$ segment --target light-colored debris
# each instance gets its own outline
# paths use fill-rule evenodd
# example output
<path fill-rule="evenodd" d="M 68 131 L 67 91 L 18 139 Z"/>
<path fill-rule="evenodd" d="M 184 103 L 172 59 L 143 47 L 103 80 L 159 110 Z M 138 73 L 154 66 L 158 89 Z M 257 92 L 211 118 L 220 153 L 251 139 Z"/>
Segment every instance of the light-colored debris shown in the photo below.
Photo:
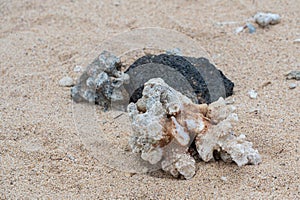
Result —
<path fill-rule="evenodd" d="M 253 89 L 249 91 L 248 94 L 251 99 L 256 99 L 258 94 L 255 90 L 254 91 Z"/>
<path fill-rule="evenodd" d="M 262 27 L 266 27 L 270 25 L 274 25 L 279 23 L 281 19 L 281 18 L 278 14 L 268 13 L 258 12 L 254 17 L 255 22 L 260 26 Z"/>
<path fill-rule="evenodd" d="M 73 70 L 75 72 L 79 72 L 83 71 L 83 67 L 79 65 L 76 65 Z"/>
<path fill-rule="evenodd" d="M 180 48 L 176 48 L 172 49 L 166 50 L 166 54 L 171 55 L 175 55 L 182 56 L 182 52 Z"/>
<path fill-rule="evenodd" d="M 59 86 L 64 87 L 72 87 L 74 84 L 74 82 L 72 78 L 68 76 L 64 77 L 59 81 Z"/>
<path fill-rule="evenodd" d="M 235 33 L 237 34 L 241 32 L 245 29 L 245 26 L 241 26 L 235 29 Z"/>
<path fill-rule="evenodd" d="M 223 176 L 221 178 L 222 181 L 227 182 L 227 177 Z"/>
<path fill-rule="evenodd" d="M 76 161 L 75 157 L 69 154 L 67 154 L 67 156 L 71 161 L 76 162 Z"/>
<path fill-rule="evenodd" d="M 300 38 L 296 39 L 292 42 L 296 43 L 300 43 Z"/>
<path fill-rule="evenodd" d="M 248 29 L 250 34 L 255 33 L 256 32 L 256 28 L 250 23 L 247 23 L 246 25 Z"/>
<path fill-rule="evenodd" d="M 297 84 L 295 83 L 290 83 L 289 85 L 289 89 L 295 89 L 297 86 Z"/>

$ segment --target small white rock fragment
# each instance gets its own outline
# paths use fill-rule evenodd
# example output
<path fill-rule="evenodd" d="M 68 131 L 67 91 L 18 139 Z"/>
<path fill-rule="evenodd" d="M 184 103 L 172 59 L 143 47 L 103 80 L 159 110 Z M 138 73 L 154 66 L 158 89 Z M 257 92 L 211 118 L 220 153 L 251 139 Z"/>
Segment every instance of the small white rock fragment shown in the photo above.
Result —
<path fill-rule="evenodd" d="M 300 38 L 296 39 L 292 42 L 296 43 L 300 43 Z"/>
<path fill-rule="evenodd" d="M 124 175 L 125 175 L 125 177 L 129 178 L 133 176 L 135 174 L 133 173 L 126 172 Z"/>
<path fill-rule="evenodd" d="M 258 94 L 257 93 L 256 91 L 252 89 L 252 91 L 251 89 L 248 93 L 250 98 L 252 99 L 256 99 Z"/>
<path fill-rule="evenodd" d="M 289 89 L 295 89 L 297 86 L 297 84 L 295 83 L 290 83 L 289 85 Z"/>
<path fill-rule="evenodd" d="M 182 52 L 180 48 L 173 48 L 175 49 L 170 49 L 166 50 L 166 54 L 171 55 L 175 55 L 182 56 Z"/>
<path fill-rule="evenodd" d="M 256 32 L 256 29 L 251 23 L 247 23 L 246 25 L 249 31 L 250 34 L 251 32 L 251 34 Z"/>
<path fill-rule="evenodd" d="M 62 87 L 72 87 L 74 84 L 74 82 L 72 78 L 68 76 L 65 77 L 64 77 L 59 81 L 59 85 Z"/>
<path fill-rule="evenodd" d="M 222 181 L 227 182 L 227 177 L 223 176 L 221 178 Z"/>
<path fill-rule="evenodd" d="M 255 22 L 262 27 L 265 27 L 269 25 L 274 25 L 279 23 L 281 19 L 279 15 L 278 14 L 268 13 L 258 12 L 260 13 L 257 13 L 254 17 Z"/>
<path fill-rule="evenodd" d="M 68 154 L 67 156 L 71 161 L 76 162 L 75 156 L 74 158 L 72 155 Z"/>
<path fill-rule="evenodd" d="M 241 32 L 245 29 L 245 26 L 240 26 L 242 27 L 239 27 L 235 29 L 235 33 L 237 34 Z"/>
<path fill-rule="evenodd" d="M 81 72 L 83 69 L 83 67 L 79 65 L 78 65 L 74 67 L 73 71 L 76 72 Z"/>

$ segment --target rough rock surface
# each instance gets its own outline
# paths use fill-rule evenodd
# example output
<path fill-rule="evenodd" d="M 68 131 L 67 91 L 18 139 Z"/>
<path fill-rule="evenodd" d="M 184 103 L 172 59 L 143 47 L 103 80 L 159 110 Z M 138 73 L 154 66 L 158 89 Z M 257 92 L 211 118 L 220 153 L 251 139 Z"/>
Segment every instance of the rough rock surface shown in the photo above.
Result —
<path fill-rule="evenodd" d="M 209 105 L 205 104 L 195 104 L 188 98 L 169 86 L 161 78 L 154 78 L 145 83 L 142 96 L 136 103 L 130 103 L 127 108 L 132 123 L 133 133 L 129 142 L 133 152 L 141 154 L 141 158 L 152 164 L 160 163 L 163 170 L 169 172 L 176 177 L 181 174 L 187 179 L 193 178 L 196 169 L 194 157 L 190 155 L 189 150 L 191 144 L 195 144 L 198 154 L 203 161 L 207 162 L 214 159 L 216 153 L 223 161 L 234 161 L 240 166 L 247 164 L 257 164 L 262 162 L 257 150 L 252 149 L 252 143 L 246 141 L 244 134 L 237 137 L 233 134 L 231 122 L 237 120 L 237 116 L 233 112 L 235 107 L 227 105 L 222 97 Z"/>
<path fill-rule="evenodd" d="M 298 71 L 294 70 L 296 71 L 290 71 L 290 72 L 286 74 L 286 79 L 290 80 L 291 79 L 300 80 L 300 71 Z"/>
<path fill-rule="evenodd" d="M 111 103 L 121 101 L 124 99 L 124 94 L 122 94 L 123 89 L 123 84 L 129 81 L 129 76 L 120 71 L 120 66 L 121 66 L 119 58 L 104 50 L 89 66 L 88 64 L 86 71 L 82 74 L 77 83 L 71 90 L 71 95 L 74 101 L 77 102 L 85 101 L 90 102 L 94 102 L 106 108 L 110 107 Z"/>
<path fill-rule="evenodd" d="M 145 83 L 152 78 L 161 78 L 169 85 L 189 98 L 195 103 L 210 103 L 217 100 L 221 97 L 225 98 L 233 94 L 233 90 L 234 84 L 219 70 L 205 58 L 197 58 L 163 54 L 157 55 L 147 55 L 142 57 L 137 60 L 124 72 L 121 71 L 121 66 L 120 59 L 107 51 L 104 51 L 91 63 L 83 73 L 76 84 L 71 90 L 71 96 L 75 102 L 87 101 L 88 102 L 94 102 L 102 106 L 106 109 L 111 107 L 124 110 L 130 102 L 135 102 L 142 97 L 142 91 Z"/>
<path fill-rule="evenodd" d="M 161 78 L 169 85 L 178 91 L 179 91 L 191 99 L 195 103 L 210 103 L 217 100 L 221 97 L 225 98 L 233 94 L 234 83 L 232 82 L 219 70 L 205 58 L 201 57 L 201 58 L 186 57 L 175 55 L 161 54 L 159 55 L 147 55 L 140 58 L 133 63 L 125 72 L 131 77 L 130 83 L 125 87 L 129 94 L 130 98 L 130 102 L 136 102 L 142 95 L 142 91 L 145 83 L 152 78 Z"/>
<path fill-rule="evenodd" d="M 274 25 L 279 23 L 281 19 L 279 15 L 278 14 L 268 13 L 258 12 L 254 17 L 254 19 L 257 24 L 262 27 L 266 27 L 270 25 Z"/>

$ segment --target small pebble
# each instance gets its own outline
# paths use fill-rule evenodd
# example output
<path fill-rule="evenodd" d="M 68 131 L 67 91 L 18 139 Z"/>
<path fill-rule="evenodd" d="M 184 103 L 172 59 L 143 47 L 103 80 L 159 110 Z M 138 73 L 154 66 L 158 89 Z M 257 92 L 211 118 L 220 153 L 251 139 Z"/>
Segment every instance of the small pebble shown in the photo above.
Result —
<path fill-rule="evenodd" d="M 227 177 L 223 176 L 221 178 L 222 181 L 226 182 L 227 181 Z"/>
<path fill-rule="evenodd" d="M 268 13 L 264 13 L 261 12 L 257 13 L 254 17 L 255 22 L 262 27 L 266 27 L 270 25 L 274 25 L 279 23 L 281 19 L 279 15 L 278 14 Z"/>
<path fill-rule="evenodd" d="M 227 105 L 230 105 L 235 103 L 235 98 L 233 97 L 227 97 L 225 100 Z"/>
<path fill-rule="evenodd" d="M 129 178 L 133 176 L 135 173 L 131 173 L 127 172 L 125 173 L 125 177 Z"/>
<path fill-rule="evenodd" d="M 297 86 L 297 84 L 295 83 L 290 83 L 289 85 L 289 89 L 295 89 Z"/>
<path fill-rule="evenodd" d="M 73 156 L 68 154 L 67 156 L 71 161 L 76 162 L 76 160 Z"/>
<path fill-rule="evenodd" d="M 260 113 L 260 109 L 258 108 L 252 108 L 247 112 L 250 113 L 259 114 Z"/>
<path fill-rule="evenodd" d="M 300 38 L 296 39 L 292 42 L 296 43 L 300 43 Z"/>
<path fill-rule="evenodd" d="M 63 77 L 59 82 L 59 85 L 63 87 L 72 87 L 74 85 L 74 81 L 73 80 L 71 77 L 65 76 L 67 77 Z"/>
<path fill-rule="evenodd" d="M 236 27 L 235 33 L 237 34 L 243 31 L 245 28 L 246 27 L 242 26 L 237 28 Z"/>
<path fill-rule="evenodd" d="M 285 75 L 286 77 L 286 79 L 290 80 L 291 79 L 300 80 L 300 71 L 291 71 Z"/>
<path fill-rule="evenodd" d="M 172 49 L 166 50 L 166 54 L 171 55 L 175 55 L 182 56 L 182 52 L 180 48 L 176 48 Z"/>
<path fill-rule="evenodd" d="M 81 72 L 83 68 L 84 67 L 78 65 L 74 67 L 73 71 L 76 72 Z"/>
<path fill-rule="evenodd" d="M 248 93 L 250 98 L 252 99 L 256 99 L 258 94 L 257 93 L 255 90 L 250 90 Z"/>
<path fill-rule="evenodd" d="M 251 34 L 256 32 L 256 28 L 250 23 L 246 23 L 248 24 L 246 25 L 248 29 L 250 34 Z"/>

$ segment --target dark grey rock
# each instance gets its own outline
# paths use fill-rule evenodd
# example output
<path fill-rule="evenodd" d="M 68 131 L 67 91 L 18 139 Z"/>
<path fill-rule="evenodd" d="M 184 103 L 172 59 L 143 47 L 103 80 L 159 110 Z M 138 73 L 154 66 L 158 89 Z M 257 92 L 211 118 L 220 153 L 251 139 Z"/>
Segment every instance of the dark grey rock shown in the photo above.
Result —
<path fill-rule="evenodd" d="M 286 77 L 289 81 L 291 79 L 300 80 L 300 71 L 290 71 L 287 75 L 286 73 Z"/>
<path fill-rule="evenodd" d="M 161 78 L 169 85 L 190 98 L 196 103 L 210 103 L 217 100 L 220 96 L 224 98 L 233 94 L 233 90 L 234 84 L 220 71 L 205 58 L 197 58 L 177 56 L 175 55 L 159 54 L 161 55 L 147 55 L 140 58 L 136 61 L 124 72 L 130 75 L 130 84 L 124 85 L 130 97 L 130 102 L 136 102 L 141 97 L 144 84 L 146 82 L 152 78 Z"/>

